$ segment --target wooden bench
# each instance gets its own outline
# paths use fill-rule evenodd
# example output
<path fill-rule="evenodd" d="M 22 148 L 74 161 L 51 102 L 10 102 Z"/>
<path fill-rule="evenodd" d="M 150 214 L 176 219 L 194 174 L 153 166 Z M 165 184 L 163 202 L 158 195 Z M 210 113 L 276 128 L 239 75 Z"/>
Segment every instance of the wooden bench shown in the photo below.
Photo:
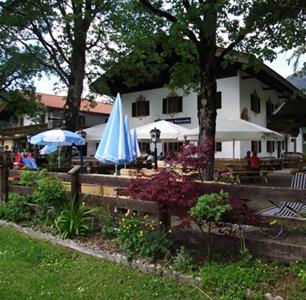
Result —
<path fill-rule="evenodd" d="M 242 170 L 231 170 L 230 172 L 231 174 L 234 178 L 237 184 L 239 184 L 241 183 L 241 179 L 249 179 L 260 180 L 265 183 L 267 184 L 268 182 L 268 171 L 262 170 L 258 171 Z"/>

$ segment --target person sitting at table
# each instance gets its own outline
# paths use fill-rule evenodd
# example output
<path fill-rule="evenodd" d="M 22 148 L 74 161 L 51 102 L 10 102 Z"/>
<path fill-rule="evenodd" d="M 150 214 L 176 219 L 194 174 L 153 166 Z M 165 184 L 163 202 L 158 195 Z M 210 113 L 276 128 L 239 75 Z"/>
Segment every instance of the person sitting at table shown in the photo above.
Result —
<path fill-rule="evenodd" d="M 146 153 L 148 154 L 146 160 L 148 162 L 153 162 L 154 158 L 151 151 L 150 150 Z"/>
<path fill-rule="evenodd" d="M 257 153 L 255 150 L 252 154 L 252 155 L 250 159 L 250 170 L 253 171 L 259 171 L 261 166 L 260 161 L 261 160 L 257 157 Z"/>
<path fill-rule="evenodd" d="M 246 157 L 245 155 L 244 159 L 247 164 L 247 169 L 250 170 L 251 168 L 251 151 L 247 151 L 246 153 Z"/>
<path fill-rule="evenodd" d="M 160 152 L 160 153 L 157 158 L 157 159 L 162 161 L 162 159 L 163 161 L 165 157 L 163 153 L 164 152 Z"/>

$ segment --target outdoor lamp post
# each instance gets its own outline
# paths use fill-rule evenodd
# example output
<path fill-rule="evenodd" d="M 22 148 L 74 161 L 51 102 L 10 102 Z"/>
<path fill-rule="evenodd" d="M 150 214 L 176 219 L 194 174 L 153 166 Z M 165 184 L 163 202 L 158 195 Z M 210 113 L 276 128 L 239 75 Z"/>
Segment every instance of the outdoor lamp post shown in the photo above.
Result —
<path fill-rule="evenodd" d="M 155 146 L 154 149 L 154 155 L 155 169 L 157 169 L 157 142 L 159 142 L 160 136 L 161 133 L 159 129 L 155 128 L 150 131 L 150 133 L 151 139 Z"/>

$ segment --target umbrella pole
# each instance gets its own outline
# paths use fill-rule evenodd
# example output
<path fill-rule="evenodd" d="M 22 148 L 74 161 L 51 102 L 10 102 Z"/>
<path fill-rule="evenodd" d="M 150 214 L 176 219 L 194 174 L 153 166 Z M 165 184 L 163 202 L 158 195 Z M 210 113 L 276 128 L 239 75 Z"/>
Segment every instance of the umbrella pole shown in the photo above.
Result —
<path fill-rule="evenodd" d="M 117 176 L 117 164 L 115 164 L 115 176 Z"/>
<path fill-rule="evenodd" d="M 233 161 L 235 158 L 235 139 L 233 139 Z"/>

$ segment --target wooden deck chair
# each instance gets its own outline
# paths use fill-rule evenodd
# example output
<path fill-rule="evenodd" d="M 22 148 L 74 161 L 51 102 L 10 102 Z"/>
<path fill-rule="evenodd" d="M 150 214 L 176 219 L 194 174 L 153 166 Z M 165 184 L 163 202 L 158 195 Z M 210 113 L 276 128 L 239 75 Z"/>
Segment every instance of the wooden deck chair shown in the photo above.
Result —
<path fill-rule="evenodd" d="M 273 206 L 263 210 L 256 214 L 267 216 L 293 217 L 300 217 L 300 212 L 306 209 L 306 205 L 302 203 L 296 202 L 281 202 L 277 204 L 272 201 L 269 201 Z M 291 188 L 294 189 L 306 189 L 306 173 L 297 173 L 292 177 Z M 260 231 L 271 238 L 275 239 L 279 237 L 283 233 L 284 229 L 282 229 L 275 235 L 270 235 L 264 232 L 261 228 Z M 251 226 L 248 225 L 243 227 L 244 231 L 248 230 L 254 226 Z"/>

